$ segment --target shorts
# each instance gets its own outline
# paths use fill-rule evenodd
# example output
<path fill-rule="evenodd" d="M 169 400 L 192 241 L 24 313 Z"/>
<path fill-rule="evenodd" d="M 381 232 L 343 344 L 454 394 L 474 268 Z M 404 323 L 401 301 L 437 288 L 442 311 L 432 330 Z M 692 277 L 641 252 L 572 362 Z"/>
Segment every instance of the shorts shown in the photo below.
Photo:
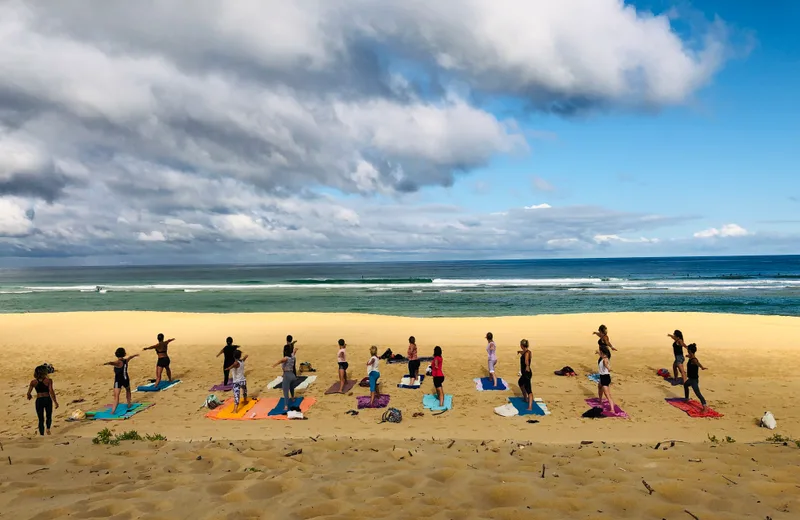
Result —
<path fill-rule="evenodd" d="M 610 374 L 601 374 L 600 377 L 600 385 L 604 387 L 606 387 L 610 386 L 611 382 L 611 378 Z"/>
<path fill-rule="evenodd" d="M 114 384 L 114 388 L 121 388 L 130 389 L 130 383 L 129 379 L 115 379 Z"/>
<path fill-rule="evenodd" d="M 683 364 L 685 362 L 685 358 L 683 354 L 679 355 L 675 355 L 675 359 L 674 364 L 679 365 Z"/>
<path fill-rule="evenodd" d="M 445 378 L 444 376 L 436 376 L 434 377 L 433 378 L 433 383 L 435 388 L 441 388 Z"/>
<path fill-rule="evenodd" d="M 494 374 L 495 370 L 495 366 L 497 362 L 496 358 L 495 360 L 489 359 L 488 362 L 488 370 L 490 374 Z"/>
<path fill-rule="evenodd" d="M 341 370 L 345 370 L 345 371 L 349 368 L 349 364 L 346 362 L 339 362 L 338 364 L 338 368 Z"/>
<path fill-rule="evenodd" d="M 170 358 L 168 357 L 164 357 L 162 358 L 158 358 L 157 363 L 157 367 L 168 368 L 170 365 Z"/>
<path fill-rule="evenodd" d="M 379 372 L 374 371 L 369 373 L 369 384 L 370 392 L 376 392 L 377 386 L 377 382 L 380 376 Z"/>
<path fill-rule="evenodd" d="M 418 374 L 419 374 L 420 362 L 419 360 L 412 360 L 408 362 L 408 365 L 409 375 Z"/>

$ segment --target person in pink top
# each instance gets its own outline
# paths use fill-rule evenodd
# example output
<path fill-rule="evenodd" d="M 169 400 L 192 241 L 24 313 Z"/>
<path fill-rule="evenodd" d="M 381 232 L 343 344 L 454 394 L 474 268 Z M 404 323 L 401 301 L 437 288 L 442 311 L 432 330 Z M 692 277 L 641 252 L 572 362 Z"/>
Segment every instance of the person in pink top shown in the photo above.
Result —
<path fill-rule="evenodd" d="M 420 364 L 415 337 L 411 336 L 409 339 L 409 346 L 407 352 L 408 366 L 410 383 L 412 386 L 417 384 L 417 380 L 419 376 L 419 370 Z"/>
<path fill-rule="evenodd" d="M 436 346 L 434 350 L 434 358 L 431 367 L 431 373 L 436 394 L 439 400 L 440 406 L 444 406 L 445 395 L 442 387 L 445 377 L 442 368 L 443 361 L 442 358 L 442 350 L 440 346 Z"/>
<path fill-rule="evenodd" d="M 495 368 L 497 363 L 496 346 L 493 340 L 493 334 L 490 332 L 488 332 L 485 337 L 488 343 L 486 349 L 488 357 L 488 368 L 489 376 L 492 380 L 492 386 L 495 387 L 497 386 L 497 379 L 495 373 Z"/>

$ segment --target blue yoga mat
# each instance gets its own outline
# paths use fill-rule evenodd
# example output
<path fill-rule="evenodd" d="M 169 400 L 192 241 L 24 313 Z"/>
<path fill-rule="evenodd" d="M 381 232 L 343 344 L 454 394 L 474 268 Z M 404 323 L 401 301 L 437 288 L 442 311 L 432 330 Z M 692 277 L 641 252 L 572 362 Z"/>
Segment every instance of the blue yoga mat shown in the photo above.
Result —
<path fill-rule="evenodd" d="M 137 387 L 137 391 L 142 392 L 155 392 L 163 390 L 171 387 L 181 382 L 181 380 L 177 379 L 172 381 L 166 381 L 162 380 L 157 387 L 153 384 L 143 385 Z"/>
<path fill-rule="evenodd" d="M 281 398 L 278 403 L 268 414 L 268 416 L 286 415 L 287 413 L 285 410 L 285 399 Z M 297 397 L 290 400 L 290 407 L 299 407 L 304 398 L 302 397 Z"/>
<path fill-rule="evenodd" d="M 430 394 L 424 395 L 422 400 L 424 408 L 429 409 L 433 411 L 439 411 L 448 410 L 452 409 L 452 402 L 453 396 L 450 394 L 446 394 L 444 401 L 444 407 L 440 406 L 438 397 Z"/>
<path fill-rule="evenodd" d="M 487 377 L 482 377 L 484 378 L 480 378 L 481 386 L 484 391 L 495 390 L 499 390 L 503 391 L 508 389 L 507 383 L 501 378 L 497 379 L 498 383 L 497 386 L 493 386 L 491 378 Z"/>
<path fill-rule="evenodd" d="M 96 420 L 122 420 L 130 418 L 137 413 L 146 409 L 151 405 L 148 403 L 133 403 L 129 409 L 127 404 L 120 403 L 117 407 L 116 412 L 112 415 L 110 406 L 103 410 L 87 414 L 87 417 Z"/>
<path fill-rule="evenodd" d="M 519 397 L 510 397 L 509 401 L 517 410 L 520 415 L 535 415 L 542 416 L 546 415 L 544 411 L 540 408 L 536 402 L 533 402 L 532 411 L 527 410 L 528 404 L 523 398 Z"/>

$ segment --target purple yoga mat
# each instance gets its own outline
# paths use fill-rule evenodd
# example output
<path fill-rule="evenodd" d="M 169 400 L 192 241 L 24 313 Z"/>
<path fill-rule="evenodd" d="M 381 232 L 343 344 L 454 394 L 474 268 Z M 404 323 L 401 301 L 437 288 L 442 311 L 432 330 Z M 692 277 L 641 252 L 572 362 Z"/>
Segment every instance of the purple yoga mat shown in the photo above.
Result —
<path fill-rule="evenodd" d="M 210 391 L 230 391 L 234 388 L 233 387 L 232 383 L 227 385 L 219 384 L 215 385 L 208 390 Z"/>
<path fill-rule="evenodd" d="M 622 410 L 619 406 L 615 404 L 615 408 L 613 412 L 610 409 L 609 404 L 607 400 L 603 400 L 601 405 L 601 403 L 598 398 L 585 399 L 585 401 L 589 406 L 594 407 L 603 407 L 603 415 L 606 417 L 629 418 L 628 414 Z"/>
<path fill-rule="evenodd" d="M 370 398 L 369 396 L 357 396 L 357 405 L 358 409 L 371 408 L 384 408 L 388 406 L 390 400 L 390 396 L 386 394 L 379 394 L 372 406 L 369 406 Z"/>

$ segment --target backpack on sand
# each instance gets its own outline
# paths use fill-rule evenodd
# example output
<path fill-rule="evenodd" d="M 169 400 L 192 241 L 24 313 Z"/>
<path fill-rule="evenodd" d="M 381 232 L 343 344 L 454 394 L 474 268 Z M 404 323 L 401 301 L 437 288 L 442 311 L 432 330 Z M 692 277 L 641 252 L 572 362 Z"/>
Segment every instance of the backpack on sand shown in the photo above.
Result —
<path fill-rule="evenodd" d="M 400 423 L 402 420 L 402 414 L 400 410 L 395 408 L 390 408 L 383 414 L 381 422 Z"/>

